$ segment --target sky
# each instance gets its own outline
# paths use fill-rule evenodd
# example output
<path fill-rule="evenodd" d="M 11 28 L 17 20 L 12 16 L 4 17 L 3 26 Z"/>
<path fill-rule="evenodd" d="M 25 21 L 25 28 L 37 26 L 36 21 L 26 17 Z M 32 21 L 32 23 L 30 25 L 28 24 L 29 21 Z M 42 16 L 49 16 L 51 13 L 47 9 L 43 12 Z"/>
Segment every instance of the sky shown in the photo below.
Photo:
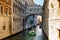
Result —
<path fill-rule="evenodd" d="M 43 1 L 45 0 L 34 0 L 34 3 L 39 5 L 43 6 Z"/>

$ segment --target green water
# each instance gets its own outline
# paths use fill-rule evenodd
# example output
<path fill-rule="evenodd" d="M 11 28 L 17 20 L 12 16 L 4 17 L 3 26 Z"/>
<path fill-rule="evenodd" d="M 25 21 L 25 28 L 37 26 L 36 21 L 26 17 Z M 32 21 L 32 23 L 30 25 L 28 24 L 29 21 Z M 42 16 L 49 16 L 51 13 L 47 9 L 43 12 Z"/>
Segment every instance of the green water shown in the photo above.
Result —
<path fill-rule="evenodd" d="M 36 31 L 36 36 L 31 36 L 28 34 L 29 30 L 27 30 L 23 32 L 17 34 L 11 37 L 4 39 L 2 40 L 48 40 L 44 33 L 42 32 L 42 28 L 39 33 L 39 31 Z"/>

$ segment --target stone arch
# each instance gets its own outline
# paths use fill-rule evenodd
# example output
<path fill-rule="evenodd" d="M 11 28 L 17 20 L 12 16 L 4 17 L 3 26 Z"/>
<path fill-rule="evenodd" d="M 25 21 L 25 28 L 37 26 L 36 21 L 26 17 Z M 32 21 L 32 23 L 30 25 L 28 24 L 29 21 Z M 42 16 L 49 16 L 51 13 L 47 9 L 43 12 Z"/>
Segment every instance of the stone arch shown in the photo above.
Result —
<path fill-rule="evenodd" d="M 27 20 L 28 17 L 30 16 L 35 17 L 35 15 L 39 15 L 40 14 L 30 14 L 26 16 L 25 15 L 24 23 L 24 27 L 25 27 Z M 42 15 L 40 15 L 40 16 L 41 16 Z M 33 18 L 33 20 L 34 20 L 34 19 Z"/>

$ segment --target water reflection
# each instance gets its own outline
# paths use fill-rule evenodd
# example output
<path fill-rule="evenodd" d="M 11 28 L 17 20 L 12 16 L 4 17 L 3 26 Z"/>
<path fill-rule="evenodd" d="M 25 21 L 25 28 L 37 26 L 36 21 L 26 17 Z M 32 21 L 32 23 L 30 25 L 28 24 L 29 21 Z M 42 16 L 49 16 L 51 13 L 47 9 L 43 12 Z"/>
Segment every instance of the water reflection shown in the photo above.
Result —
<path fill-rule="evenodd" d="M 35 28 L 36 32 L 36 36 L 31 36 L 28 34 L 29 30 L 27 30 L 14 36 L 4 39 L 5 40 L 47 40 L 47 38 L 42 31 L 42 29 L 40 28 Z"/>

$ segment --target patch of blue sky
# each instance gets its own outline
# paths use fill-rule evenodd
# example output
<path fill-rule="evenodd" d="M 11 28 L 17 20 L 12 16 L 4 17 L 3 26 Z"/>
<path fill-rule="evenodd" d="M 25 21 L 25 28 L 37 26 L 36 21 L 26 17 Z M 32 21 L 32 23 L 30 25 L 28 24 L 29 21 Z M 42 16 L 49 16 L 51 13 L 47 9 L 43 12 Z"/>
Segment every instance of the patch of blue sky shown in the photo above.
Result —
<path fill-rule="evenodd" d="M 35 4 L 43 6 L 43 4 L 44 0 L 34 0 L 34 2 Z"/>

